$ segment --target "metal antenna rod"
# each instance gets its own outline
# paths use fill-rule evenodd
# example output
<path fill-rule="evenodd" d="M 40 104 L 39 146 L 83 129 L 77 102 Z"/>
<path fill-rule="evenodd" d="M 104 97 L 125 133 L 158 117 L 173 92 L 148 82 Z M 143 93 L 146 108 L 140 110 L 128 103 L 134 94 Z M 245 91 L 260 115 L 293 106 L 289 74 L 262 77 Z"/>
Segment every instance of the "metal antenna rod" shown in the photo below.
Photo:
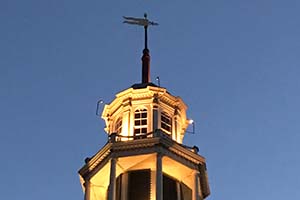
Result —
<path fill-rule="evenodd" d="M 97 101 L 96 114 L 98 116 L 100 116 L 99 111 L 99 105 L 104 103 L 105 102 L 101 99 Z"/>

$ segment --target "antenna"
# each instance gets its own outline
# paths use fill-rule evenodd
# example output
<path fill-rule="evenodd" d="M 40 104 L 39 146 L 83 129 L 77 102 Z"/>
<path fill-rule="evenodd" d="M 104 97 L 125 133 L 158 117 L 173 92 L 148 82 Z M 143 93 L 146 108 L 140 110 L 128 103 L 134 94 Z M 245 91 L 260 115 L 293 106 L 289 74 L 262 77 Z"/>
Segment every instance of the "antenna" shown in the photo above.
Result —
<path fill-rule="evenodd" d="M 195 123 L 193 119 L 189 119 L 188 122 L 191 126 L 192 124 L 192 131 L 187 131 L 186 129 L 186 133 L 196 134 L 195 133 Z"/>
<path fill-rule="evenodd" d="M 159 87 L 160 87 L 160 77 L 158 76 L 157 75 L 156 80 Z"/>
<path fill-rule="evenodd" d="M 96 116 L 100 116 L 99 111 L 98 113 L 99 109 L 99 105 L 104 103 L 105 102 L 101 99 L 97 101 L 96 114 Z"/>

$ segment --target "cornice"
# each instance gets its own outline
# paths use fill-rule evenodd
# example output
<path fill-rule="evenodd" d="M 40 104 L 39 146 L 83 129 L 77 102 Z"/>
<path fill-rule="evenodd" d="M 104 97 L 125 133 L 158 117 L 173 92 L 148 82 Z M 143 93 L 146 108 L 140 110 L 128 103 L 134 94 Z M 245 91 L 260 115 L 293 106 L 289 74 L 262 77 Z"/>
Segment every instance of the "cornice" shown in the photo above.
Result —
<path fill-rule="evenodd" d="M 91 171 L 93 169 L 97 167 L 111 152 L 112 143 L 109 142 L 102 148 L 86 163 L 78 172 L 82 177 L 85 177 L 87 173 Z"/>
<path fill-rule="evenodd" d="M 184 103 L 180 97 L 171 95 L 165 88 L 149 86 L 145 87 L 147 88 L 142 88 L 136 89 L 130 88 L 120 92 L 116 94 L 116 98 L 109 104 L 105 106 L 102 114 L 102 118 L 106 119 L 105 118 L 113 113 L 122 106 L 124 100 L 129 99 L 134 103 L 135 101 L 148 100 L 146 99 L 152 100 L 153 97 L 157 95 L 158 99 L 164 103 L 172 107 L 177 107 L 181 110 L 186 110 L 187 108 L 186 104 Z M 151 102 L 146 102 L 149 103 L 153 103 Z"/>
<path fill-rule="evenodd" d="M 109 142 L 99 151 L 79 170 L 79 174 L 83 177 L 89 177 L 89 174 L 95 174 L 99 167 L 96 167 L 103 162 L 111 157 L 122 157 L 162 152 L 164 154 L 182 163 L 191 167 L 194 166 L 194 167 L 200 164 L 205 164 L 205 158 L 200 155 L 193 152 L 187 149 L 173 140 L 167 136 L 160 136 L 164 133 L 159 133 L 157 137 L 150 138 L 140 139 L 129 141 Z"/>

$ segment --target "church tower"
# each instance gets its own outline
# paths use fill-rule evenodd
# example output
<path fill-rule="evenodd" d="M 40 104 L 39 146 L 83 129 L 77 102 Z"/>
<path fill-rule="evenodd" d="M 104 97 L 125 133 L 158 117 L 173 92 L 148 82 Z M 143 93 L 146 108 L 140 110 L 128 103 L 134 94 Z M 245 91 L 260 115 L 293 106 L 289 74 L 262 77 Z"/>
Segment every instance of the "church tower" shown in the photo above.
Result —
<path fill-rule="evenodd" d="M 145 18 L 139 18 L 125 17 L 125 23 L 140 25 L 144 26 L 145 30 L 145 47 L 142 58 L 142 82 L 133 85 L 129 88 L 117 94 L 114 100 L 109 104 L 105 105 L 102 116 L 106 124 L 105 130 L 109 137 L 107 143 L 93 156 L 85 160 L 85 164 L 79 171 L 80 179 L 84 193 L 84 200 L 204 200 L 210 193 L 207 175 L 205 158 L 200 155 L 196 146 L 190 148 L 182 143 L 186 130 L 189 125 L 189 121 L 186 115 L 187 106 L 180 97 L 171 95 L 165 88 L 156 85 L 150 82 L 150 55 L 147 46 L 147 29 L 149 25 L 158 25 L 148 20 L 145 15 Z"/>

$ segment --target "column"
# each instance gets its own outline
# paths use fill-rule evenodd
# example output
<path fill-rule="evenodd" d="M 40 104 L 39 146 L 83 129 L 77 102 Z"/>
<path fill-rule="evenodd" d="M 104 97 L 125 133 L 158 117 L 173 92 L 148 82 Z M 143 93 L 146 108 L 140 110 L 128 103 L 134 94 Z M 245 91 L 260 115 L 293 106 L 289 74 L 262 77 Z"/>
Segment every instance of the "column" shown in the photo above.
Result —
<path fill-rule="evenodd" d="M 110 162 L 111 166 L 110 164 L 110 179 L 108 195 L 108 200 L 116 200 L 116 190 L 115 192 L 116 188 L 116 164 L 117 160 L 116 158 L 112 158 Z"/>
<path fill-rule="evenodd" d="M 152 125 L 152 132 L 154 133 L 158 128 L 158 120 L 159 122 L 158 117 L 158 107 L 157 105 L 153 105 L 153 110 Z"/>
<path fill-rule="evenodd" d="M 85 190 L 84 200 L 90 200 L 90 184 L 89 180 L 85 180 L 84 184 Z"/>
<path fill-rule="evenodd" d="M 200 200 L 199 191 L 199 183 L 198 178 L 199 180 L 199 173 L 198 171 L 194 171 L 192 176 L 193 180 L 194 186 L 192 190 L 192 200 Z"/>
<path fill-rule="evenodd" d="M 180 141 L 178 136 L 179 134 L 177 133 L 179 133 L 177 128 L 178 124 L 177 126 L 178 122 L 177 121 L 177 116 L 174 116 L 172 121 L 174 125 L 172 127 L 173 130 L 172 130 L 174 134 L 172 134 L 172 138 L 176 141 L 178 141 L 176 142 Z"/>
<path fill-rule="evenodd" d="M 151 177 L 150 192 L 150 199 L 152 200 L 156 200 L 156 165 L 155 168 L 154 166 L 152 170 L 151 168 Z"/>
<path fill-rule="evenodd" d="M 163 200 L 163 180 L 162 163 L 162 155 L 161 153 L 157 153 L 156 160 L 156 200 Z"/>
<path fill-rule="evenodd" d="M 180 183 L 178 182 L 176 182 L 177 196 L 177 200 L 181 200 L 181 190 Z"/>

